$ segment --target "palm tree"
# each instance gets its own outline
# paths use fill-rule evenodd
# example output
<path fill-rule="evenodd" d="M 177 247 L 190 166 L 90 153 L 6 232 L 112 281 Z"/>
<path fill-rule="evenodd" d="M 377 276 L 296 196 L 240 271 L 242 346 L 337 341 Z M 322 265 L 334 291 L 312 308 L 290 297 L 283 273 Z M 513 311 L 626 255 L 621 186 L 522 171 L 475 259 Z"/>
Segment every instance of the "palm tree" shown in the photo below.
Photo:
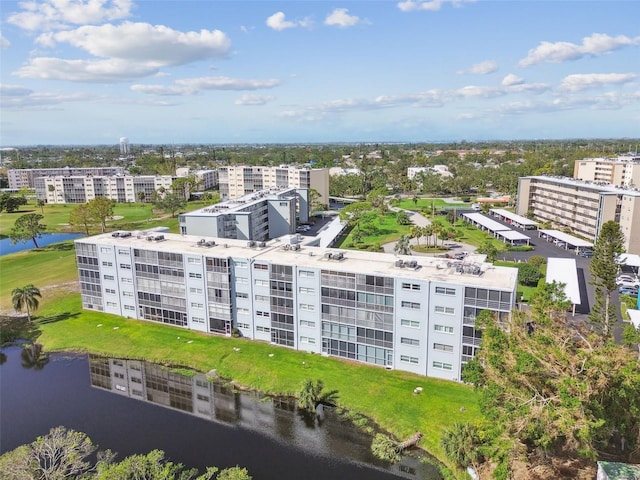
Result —
<path fill-rule="evenodd" d="M 433 224 L 430 224 L 423 227 L 423 236 L 425 236 L 427 246 L 425 247 L 429 248 L 431 243 L 431 237 L 432 237 L 434 233 L 434 229 Z"/>
<path fill-rule="evenodd" d="M 410 239 L 410 235 L 402 235 L 398 240 L 394 248 L 395 252 L 401 255 L 411 255 Z"/>
<path fill-rule="evenodd" d="M 39 306 L 39 300 L 42 296 L 40 290 L 32 284 L 30 284 L 20 288 L 15 288 L 12 292 L 12 303 L 15 310 L 19 312 L 26 308 L 27 317 L 29 324 L 31 321 L 31 312 L 37 310 Z"/>
<path fill-rule="evenodd" d="M 314 412 L 319 405 L 328 405 L 332 406 L 336 404 L 338 397 L 338 390 L 324 391 L 324 384 L 322 380 L 318 380 L 314 381 L 310 379 L 304 380 L 298 395 L 298 407 L 305 410 Z"/>

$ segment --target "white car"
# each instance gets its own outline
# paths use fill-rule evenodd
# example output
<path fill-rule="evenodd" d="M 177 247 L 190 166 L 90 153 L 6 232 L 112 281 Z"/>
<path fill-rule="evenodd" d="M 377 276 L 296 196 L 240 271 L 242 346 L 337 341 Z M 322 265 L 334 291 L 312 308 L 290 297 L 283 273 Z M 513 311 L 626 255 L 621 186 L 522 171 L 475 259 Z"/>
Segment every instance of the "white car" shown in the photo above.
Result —
<path fill-rule="evenodd" d="M 618 286 L 631 287 L 636 287 L 640 286 L 640 279 L 637 278 L 630 275 L 619 275 L 616 279 L 616 283 Z"/>
<path fill-rule="evenodd" d="M 310 230 L 310 227 L 306 225 L 301 225 L 296 228 L 296 231 L 301 232 L 306 232 Z"/>

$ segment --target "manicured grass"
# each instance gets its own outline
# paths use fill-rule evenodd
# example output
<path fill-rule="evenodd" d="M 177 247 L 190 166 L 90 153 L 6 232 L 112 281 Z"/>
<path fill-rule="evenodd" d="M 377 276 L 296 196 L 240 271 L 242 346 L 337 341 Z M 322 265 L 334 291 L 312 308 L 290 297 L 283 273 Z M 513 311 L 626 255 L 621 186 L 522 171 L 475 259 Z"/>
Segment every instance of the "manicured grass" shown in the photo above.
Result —
<path fill-rule="evenodd" d="M 64 242 L 41 248 L 7 255 L 0 256 L 0 310 L 11 310 L 11 292 L 14 288 L 32 284 L 41 289 L 43 296 L 40 304 L 44 306 L 52 300 L 69 294 L 70 283 L 77 281 L 77 272 L 73 242 Z"/>
<path fill-rule="evenodd" d="M 458 220 L 455 224 L 454 228 L 459 235 L 455 240 L 462 242 L 478 247 L 483 244 L 486 240 L 490 240 L 499 252 L 506 250 L 506 244 L 496 239 L 484 231 L 481 230 L 464 221 Z M 447 220 L 445 216 L 435 216 L 430 218 L 432 222 L 440 224 L 447 227 L 451 227 L 451 223 Z"/>
<path fill-rule="evenodd" d="M 169 218 L 161 211 L 154 210 L 152 205 L 147 203 L 119 203 L 114 206 L 114 219 L 107 222 L 108 228 L 112 230 L 129 228 L 134 229 L 149 228 L 157 226 L 168 226 L 174 231 L 178 232 L 178 217 Z M 46 224 L 48 232 L 64 232 L 73 230 L 68 225 L 70 212 L 78 205 L 70 204 L 65 205 L 55 204 L 46 204 L 42 209 L 36 205 L 34 200 L 23 206 L 19 211 L 11 213 L 0 213 L 0 235 L 8 235 L 17 218 L 28 213 L 37 213 L 45 216 L 41 223 Z M 194 201 L 187 204 L 185 211 L 198 209 L 209 204 L 209 202 L 199 201 Z M 98 233 L 98 230 L 94 229 L 90 233 Z"/>
<path fill-rule="evenodd" d="M 462 202 L 458 203 L 450 203 L 440 198 L 419 198 L 416 204 L 412 198 L 406 198 L 393 205 L 406 210 L 420 211 L 424 209 L 430 210 L 432 206 L 437 210 L 448 207 L 451 208 L 455 207 L 460 208 L 470 208 L 471 204 Z"/>
<path fill-rule="evenodd" d="M 349 409 L 367 416 L 400 439 L 405 439 L 416 431 L 421 431 L 424 435 L 421 446 L 440 459 L 444 458 L 439 442 L 442 432 L 454 422 L 474 421 L 480 417 L 477 395 L 471 387 L 460 384 L 397 371 L 300 352 L 255 341 L 202 334 L 178 328 L 123 318 L 106 314 L 81 310 L 79 296 L 75 294 L 46 304 L 39 313 L 37 323 L 42 332 L 39 341 L 50 351 L 86 351 L 115 357 L 144 359 L 161 363 L 193 368 L 204 373 L 214 368 L 221 375 L 241 385 L 270 394 L 296 395 L 302 380 L 309 378 L 323 380 L 327 389 L 339 390 L 340 404 Z M 423 393 L 416 395 L 412 394 L 416 387 L 423 387 Z"/>
<path fill-rule="evenodd" d="M 532 286 L 524 285 L 518 282 L 517 291 L 517 299 L 519 302 L 523 298 L 525 302 L 530 302 L 534 293 L 537 291 L 538 286 Z M 505 261 L 497 261 L 493 263 L 497 266 L 504 266 L 516 268 L 520 265 L 522 265 L 521 263 Z M 543 282 L 546 275 L 546 263 L 540 266 L 540 271 L 543 276 L 541 280 Z"/>
<path fill-rule="evenodd" d="M 354 229 L 352 229 L 345 239 L 337 246 L 340 248 L 369 248 L 376 245 L 382 245 L 386 243 L 396 241 L 402 235 L 408 234 L 411 225 L 399 225 L 396 219 L 396 212 L 391 211 L 387 211 L 384 216 L 377 216 L 370 233 L 363 236 L 360 242 L 354 242 Z"/>

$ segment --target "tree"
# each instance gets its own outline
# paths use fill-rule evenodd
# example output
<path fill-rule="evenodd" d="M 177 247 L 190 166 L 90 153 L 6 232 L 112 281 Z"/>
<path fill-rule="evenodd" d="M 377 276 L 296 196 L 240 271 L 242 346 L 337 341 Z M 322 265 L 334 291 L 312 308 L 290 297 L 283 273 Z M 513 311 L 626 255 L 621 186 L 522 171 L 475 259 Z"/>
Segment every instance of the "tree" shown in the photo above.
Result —
<path fill-rule="evenodd" d="M 397 446 L 397 442 L 382 433 L 377 433 L 373 439 L 371 448 L 372 452 L 377 458 L 393 463 L 398 463 L 401 459 Z"/>
<path fill-rule="evenodd" d="M 45 201 L 41 199 L 38 199 L 37 202 L 37 206 L 41 209 L 41 213 L 44 214 L 44 211 Z"/>
<path fill-rule="evenodd" d="M 42 296 L 40 290 L 32 284 L 29 284 L 20 288 L 19 287 L 12 290 L 12 305 L 16 311 L 20 312 L 24 309 L 26 309 L 28 322 L 31 322 L 31 312 L 37 310 L 39 306 L 39 300 Z"/>
<path fill-rule="evenodd" d="M 12 244 L 32 240 L 36 248 L 39 248 L 37 242 L 37 238 L 40 238 L 46 230 L 46 225 L 39 223 L 44 217 L 43 215 L 31 213 L 32 214 L 21 215 L 16 221 L 9 234 L 10 239 Z"/>
<path fill-rule="evenodd" d="M 490 239 L 486 239 L 477 249 L 477 252 L 483 254 L 487 254 L 487 261 L 493 262 L 497 259 L 498 250 Z"/>
<path fill-rule="evenodd" d="M 185 200 L 189 199 L 191 194 L 198 189 L 201 183 L 197 176 L 193 175 L 190 175 L 185 177 L 181 177 L 174 180 L 171 186 L 171 192 L 176 195 L 179 195 Z"/>
<path fill-rule="evenodd" d="M 396 214 L 396 220 L 399 225 L 409 225 L 412 223 L 411 220 L 408 215 L 404 210 L 398 210 Z"/>
<path fill-rule="evenodd" d="M 143 191 L 141 190 L 137 192 L 136 196 L 139 202 L 144 202 L 146 198 L 146 193 Z"/>
<path fill-rule="evenodd" d="M 324 391 L 324 384 L 322 380 L 316 380 L 315 382 L 311 379 L 305 379 L 302 384 L 298 394 L 298 407 L 304 410 L 311 411 L 315 411 L 319 405 L 328 405 L 333 406 L 336 404 L 338 397 L 338 390 Z"/>
<path fill-rule="evenodd" d="M 531 264 L 525 263 L 518 266 L 518 279 L 521 284 L 528 286 L 536 286 L 541 278 L 542 278 L 542 274 L 538 268 Z"/>
<path fill-rule="evenodd" d="M 252 480 L 252 476 L 250 476 L 246 468 L 237 466 L 225 469 L 220 472 L 216 478 L 216 480 Z"/>
<path fill-rule="evenodd" d="M 160 208 L 166 212 L 170 212 L 172 217 L 174 217 L 176 212 L 186 206 L 186 202 L 182 196 L 177 194 L 170 193 L 167 194 L 156 202 L 156 207 Z"/>
<path fill-rule="evenodd" d="M 608 221 L 603 224 L 595 244 L 590 265 L 590 270 L 592 277 L 591 283 L 595 286 L 595 301 L 588 320 L 596 327 L 605 338 L 611 338 L 613 325 L 617 322 L 617 307 L 611 300 L 611 293 L 617 289 L 616 280 L 618 269 L 616 258 L 624 252 L 624 237 L 618 223 L 614 221 Z"/>
<path fill-rule="evenodd" d="M 81 228 L 85 231 L 86 235 L 89 235 L 89 226 L 93 225 L 96 220 L 88 204 L 80 204 L 71 211 L 69 217 L 69 224 L 73 227 L 77 228 Z"/>
<path fill-rule="evenodd" d="M 483 461 L 483 456 L 479 449 L 483 442 L 482 436 L 480 430 L 477 425 L 469 423 L 461 423 L 455 422 L 452 426 L 444 431 L 440 441 L 440 445 L 444 451 L 447 458 L 453 462 L 458 466 L 464 468 L 471 465 L 475 468 Z"/>
<path fill-rule="evenodd" d="M 28 204 L 26 198 L 22 196 L 13 196 L 9 194 L 5 193 L 0 196 L 0 211 L 5 210 L 9 213 L 12 213 L 18 210 L 20 206 Z"/>
<path fill-rule="evenodd" d="M 107 219 L 113 216 L 114 204 L 112 200 L 105 197 L 97 197 L 87 203 L 90 215 L 94 222 L 100 224 L 102 233 L 106 232 L 106 223 Z"/>
<path fill-rule="evenodd" d="M 398 240 L 394 246 L 394 250 L 397 254 L 404 255 L 411 255 L 410 236 L 408 235 L 402 235 Z"/>

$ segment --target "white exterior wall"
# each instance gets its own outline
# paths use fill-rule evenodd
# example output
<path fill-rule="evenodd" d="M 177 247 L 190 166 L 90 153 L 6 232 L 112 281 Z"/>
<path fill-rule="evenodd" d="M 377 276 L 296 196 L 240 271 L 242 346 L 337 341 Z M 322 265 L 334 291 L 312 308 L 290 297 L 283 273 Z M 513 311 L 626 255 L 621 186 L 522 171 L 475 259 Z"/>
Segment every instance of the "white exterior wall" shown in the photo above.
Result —
<path fill-rule="evenodd" d="M 318 353 L 322 353 L 321 316 L 321 303 L 320 299 L 321 285 L 321 270 L 315 268 L 294 266 L 294 275 L 296 280 L 296 289 L 294 293 L 296 314 L 297 341 L 298 349 L 309 352 Z"/>
<path fill-rule="evenodd" d="M 188 325 L 190 329 L 203 332 L 208 332 L 207 321 L 208 316 L 206 311 L 207 307 L 207 295 L 205 261 L 205 257 L 198 255 L 189 254 L 183 256 L 186 290 L 186 300 L 188 320 Z M 204 308 L 192 308 L 191 304 L 201 304 Z"/>
<path fill-rule="evenodd" d="M 428 362 L 426 376 L 455 380 L 460 380 L 461 372 L 463 299 L 464 295 L 464 286 L 447 283 L 441 283 L 431 282 L 429 296 L 431 300 L 428 314 L 430 331 L 428 335 L 429 341 L 427 351 Z M 453 327 L 453 333 L 435 332 L 435 325 L 448 326 Z M 452 351 L 445 351 L 435 348 L 436 344 L 441 345 L 452 346 Z M 453 309 L 453 313 L 447 313 L 447 309 Z M 450 294 L 452 289 L 456 291 L 454 295 Z M 447 369 L 448 365 L 451 365 L 451 370 Z M 441 293 L 444 288 L 446 293 Z M 445 312 L 440 311 L 444 308 Z"/>

